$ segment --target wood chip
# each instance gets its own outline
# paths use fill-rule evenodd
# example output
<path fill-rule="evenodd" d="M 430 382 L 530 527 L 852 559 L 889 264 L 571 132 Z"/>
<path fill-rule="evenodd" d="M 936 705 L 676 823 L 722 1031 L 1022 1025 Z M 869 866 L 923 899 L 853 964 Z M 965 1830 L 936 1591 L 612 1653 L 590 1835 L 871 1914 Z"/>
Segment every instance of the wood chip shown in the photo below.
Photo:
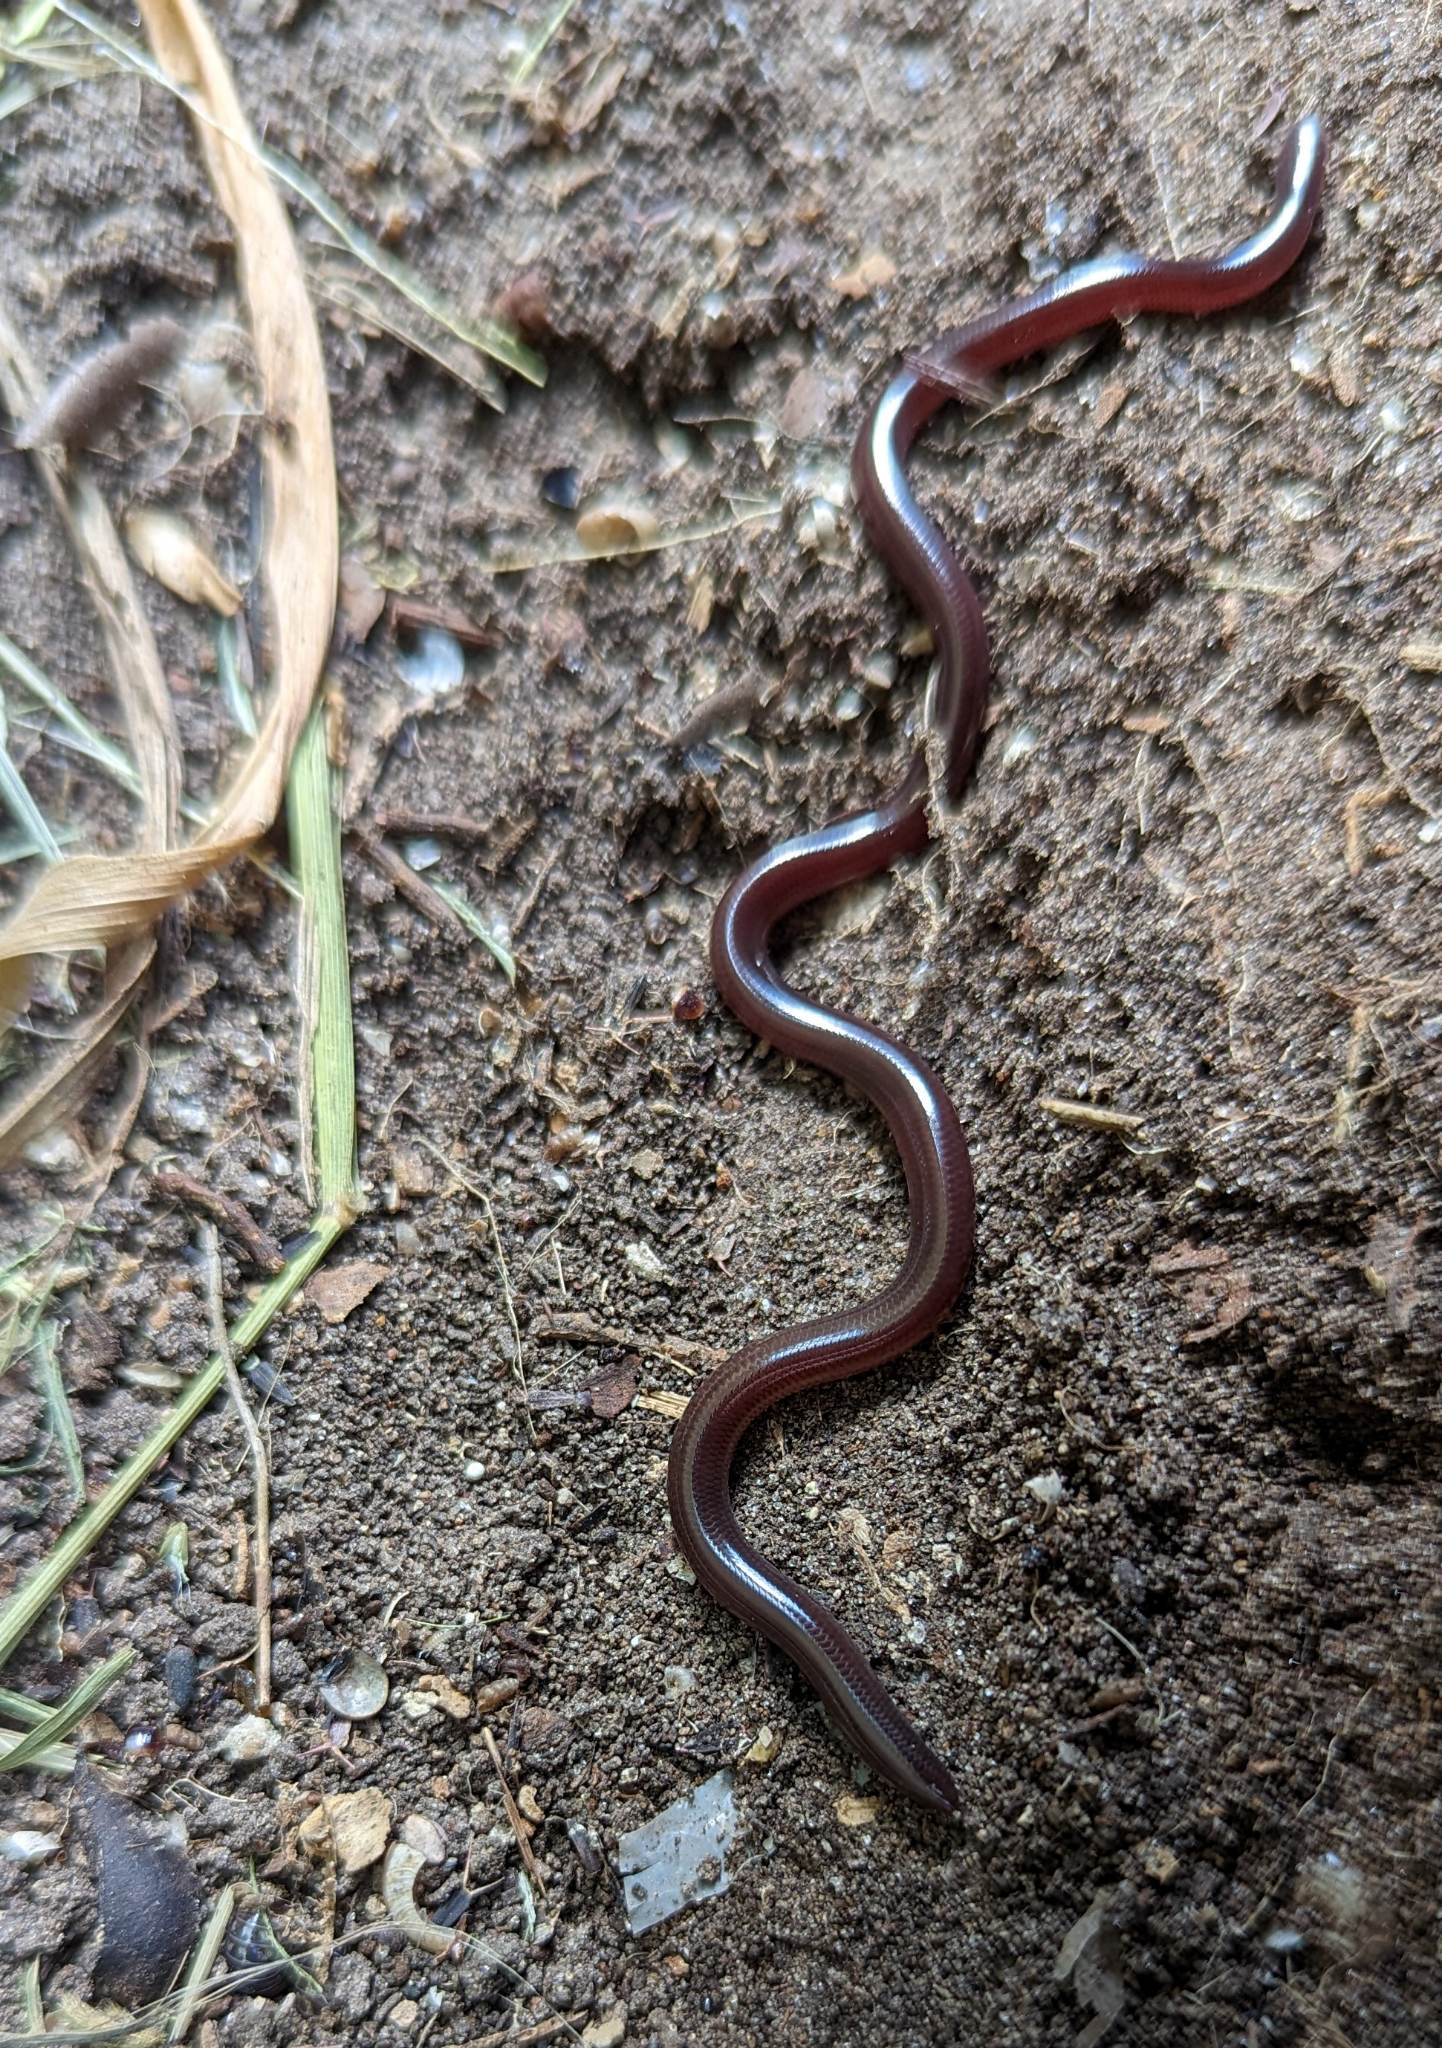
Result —
<path fill-rule="evenodd" d="M 1401 657 L 1404 663 L 1415 670 L 1427 673 L 1442 673 L 1442 638 L 1423 637 L 1408 641 L 1402 646 Z"/>
<path fill-rule="evenodd" d="M 1111 1109 L 1091 1103 L 1061 1098 L 1043 1097 L 1037 1099 L 1037 1107 L 1045 1113 L 1070 1126 L 1099 1132 L 1130 1133 L 1141 1128 L 1144 1120 L 1142 1116 Z"/>
<path fill-rule="evenodd" d="M 689 1396 L 665 1391 L 655 1391 L 636 1395 L 635 1405 L 639 1408 L 660 1414 L 674 1420 L 679 1419 L 689 1404 Z"/>

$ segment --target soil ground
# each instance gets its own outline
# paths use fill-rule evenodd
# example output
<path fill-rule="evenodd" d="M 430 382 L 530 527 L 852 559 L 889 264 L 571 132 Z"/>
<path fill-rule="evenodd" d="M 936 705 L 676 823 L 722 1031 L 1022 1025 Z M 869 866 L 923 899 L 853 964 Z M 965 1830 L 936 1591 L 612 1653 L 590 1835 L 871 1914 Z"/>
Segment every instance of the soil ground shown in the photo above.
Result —
<path fill-rule="evenodd" d="M 505 82 L 542 9 L 238 0 L 215 17 L 256 128 L 460 305 L 506 304 L 547 330 L 548 388 L 512 384 L 505 417 L 354 313 L 322 299 L 347 547 L 375 577 L 486 629 L 456 688 L 421 698 L 388 622 L 336 656 L 354 818 L 458 813 L 430 869 L 513 934 L 515 991 L 482 947 L 431 921 L 347 838 L 365 1212 L 330 1263 L 376 1262 L 380 1284 L 340 1323 L 305 1298 L 263 1345 L 294 1402 L 265 1410 L 276 1489 L 278 1750 L 247 1765 L 216 1747 L 244 1709 L 246 1470 L 232 1418 L 212 1410 L 80 1572 L 8 1681 L 56 1700 L 122 1636 L 142 1657 L 103 1707 L 116 1731 L 162 1730 L 122 1771 L 134 1795 L 183 1813 L 206 1894 L 252 1877 L 289 1940 L 340 1934 L 327 2005 L 237 1999 L 208 2024 L 217 2043 L 473 2041 L 560 2015 L 594 2041 L 769 2043 L 1415 2043 L 1441 2037 L 1438 1134 L 1437 397 L 1442 374 L 1437 18 L 1420 4 L 779 5 L 576 7 L 518 97 Z M 902 1033 L 940 1067 L 972 1136 L 981 1205 L 974 1285 L 940 1337 L 884 1374 L 786 1408 L 747 1450 L 739 1498 L 759 1542 L 833 1602 L 964 1784 L 965 1826 L 941 1826 L 863 1783 L 793 1674 L 677 1574 L 663 1496 L 667 1414 L 609 1392 L 684 1395 L 697 1360 L 880 1284 L 905 1236 L 898 1164 L 864 1104 L 757 1049 L 708 992 L 709 912 L 747 852 L 885 789 L 905 758 L 926 658 L 897 654 L 911 621 L 833 497 L 866 396 L 887 363 L 956 319 L 1106 246 L 1204 251 L 1259 217 L 1284 123 L 1316 106 L 1334 141 L 1322 227 L 1295 275 L 1255 308 L 1208 324 L 1152 319 L 1017 380 L 1038 390 L 977 426 L 948 414 L 916 457 L 918 490 L 975 558 L 997 657 L 991 730 L 976 777 L 931 860 L 800 925 L 789 957 L 798 983 Z M 192 1221 L 149 1178 L 168 1162 L 239 1198 L 278 1240 L 303 1227 L 291 904 L 252 868 L 201 894 L 160 963 L 169 1007 L 126 1159 L 94 1217 L 61 1348 L 95 1490 L 208 1348 Z M 40 360 L 56 367 L 145 308 L 203 323 L 234 302 L 230 243 L 177 107 L 115 73 L 68 86 L 2 124 L 7 294 Z M 421 1903 L 478 1887 L 459 1963 L 375 1935 L 376 1871 L 326 1882 L 293 1833 L 321 1796 L 365 1787 L 442 1832 Z M 773 1758 L 738 1764 L 728 1892 L 636 1939 L 575 1824 L 601 1848 L 748 1750 L 769 1728 Z M 114 717 L 72 565 L 22 459 L 0 455 L 4 624 L 102 724 Z M 202 436 L 170 464 L 175 419 L 152 402 L 99 474 L 191 512 L 244 555 L 254 444 Z M 82 1992 L 95 1899 L 71 1829 L 59 1857 L 5 1883 L 2 1953 Z M 499 540 L 553 554 L 570 536 L 551 471 L 672 528 L 729 527 L 631 563 L 488 573 Z M 156 600 L 195 795 L 205 800 L 233 744 L 206 631 Z M 87 763 L 11 734 L 41 807 L 94 844 L 124 844 L 127 818 Z M 520 1683 L 485 1719 L 531 1814 L 547 1888 L 530 1909 L 481 1726 L 436 1702 Z M 385 1657 L 391 1703 L 334 1750 L 316 1674 L 354 1647 Z M 16 1246 L 83 1173 L 84 1117 L 11 1181 Z M 46 1464 L 10 1479 L 10 1581 L 63 1525 L 65 1488 Z M 684 756 L 665 744 L 721 688 L 741 709 Z M 29 1779 L 15 1824 L 59 1825 L 68 1789 Z M 175 1519 L 190 1532 L 188 1599 L 155 1556 Z M 173 1649 L 196 1652 L 200 1684 L 178 1713 L 162 1672 Z M 37 1403 L 9 1400 L 5 1459 L 33 1448 Z M 1043 1108 L 1048 1098 L 1123 1114 L 1100 1130 Z M 31 1012 L 53 1030 L 84 964 Z M 336 254 L 304 223 L 317 275 Z M 227 1263 L 232 1307 L 257 1275 Z"/>

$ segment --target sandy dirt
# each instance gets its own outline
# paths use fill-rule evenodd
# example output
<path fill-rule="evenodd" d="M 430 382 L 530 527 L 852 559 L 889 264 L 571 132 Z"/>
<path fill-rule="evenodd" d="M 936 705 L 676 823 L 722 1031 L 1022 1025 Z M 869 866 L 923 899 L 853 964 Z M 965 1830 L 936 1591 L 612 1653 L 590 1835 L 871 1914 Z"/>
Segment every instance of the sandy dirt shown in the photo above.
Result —
<path fill-rule="evenodd" d="M 205 1896 L 251 1881 L 294 1946 L 336 1933 L 327 2004 L 236 1998 L 206 2022 L 211 2043 L 476 2041 L 560 2017 L 588 2043 L 1411 2044 L 1442 2036 L 1439 1948 L 1439 1124 L 1438 386 L 1442 379 L 1436 18 L 1421 4 L 865 5 L 577 6 L 518 95 L 505 81 L 543 9 L 236 0 L 216 17 L 255 127 L 460 306 L 517 310 L 545 335 L 547 389 L 512 382 L 505 416 L 355 313 L 321 297 L 347 549 L 375 577 L 480 629 L 458 687 L 423 698 L 388 620 L 335 658 L 353 821 L 405 845 L 407 815 L 452 814 L 427 867 L 512 935 L 520 979 L 401 896 L 351 833 L 346 858 L 366 1212 L 330 1260 L 378 1283 L 341 1322 L 305 1298 L 262 1347 L 294 1402 L 264 1411 L 275 1492 L 277 1748 L 246 1764 L 220 1747 L 246 1707 L 248 1476 L 224 1404 L 208 1414 L 79 1572 L 6 1681 L 50 1702 L 123 1639 L 142 1654 L 102 1708 L 125 1789 L 184 1818 Z M 930 861 L 800 923 L 789 956 L 798 983 L 902 1033 L 940 1067 L 972 1136 L 981 1203 L 975 1283 L 940 1337 L 884 1374 L 789 1407 L 746 1450 L 739 1498 L 758 1541 L 831 1601 L 960 1775 L 967 1818 L 948 1828 L 866 1785 L 793 1675 L 678 1572 L 664 1504 L 665 1407 L 707 1357 L 881 1283 L 905 1239 L 901 1175 L 879 1123 L 842 1089 L 758 1051 L 709 991 L 709 912 L 748 851 L 883 790 L 904 761 L 927 665 L 839 495 L 852 433 L 883 367 L 952 321 L 1108 246 L 1204 251 L 1260 216 L 1280 131 L 1313 106 L 1334 137 L 1323 225 L 1297 272 L 1260 305 L 1207 325 L 1152 319 L 1017 378 L 1018 401 L 976 426 L 948 414 L 916 456 L 918 489 L 976 560 L 997 656 L 991 729 L 975 780 Z M 203 891 L 160 956 L 163 1027 L 128 1152 L 80 1245 L 60 1344 L 91 1490 L 98 1490 L 209 1347 L 193 1218 L 150 1178 L 173 1164 L 237 1198 L 278 1242 L 304 1226 L 290 902 L 250 867 Z M 144 311 L 236 318 L 231 247 L 178 108 L 115 72 L 64 87 L 0 121 L 7 300 L 52 369 Z M 1 622 L 107 730 L 115 715 L 71 560 L 22 457 L 0 452 Z M 459 1961 L 378 1935 L 377 1868 L 330 1878 L 295 1833 L 323 1796 L 366 1788 L 440 1830 L 421 1905 L 476 1890 Z M 96 1898 L 62 1780 L 10 1780 L 10 1824 L 65 1834 L 48 1863 L 0 1877 L 3 1977 L 39 1953 L 50 1992 L 86 1994 Z M 619 1836 L 732 1763 L 740 1824 L 728 1893 L 633 1939 L 611 1870 Z M 174 407 L 152 398 L 94 466 L 116 503 L 163 500 L 249 561 L 254 435 L 177 437 Z M 491 574 L 486 551 L 565 549 L 557 472 L 689 539 L 638 562 Z M 236 744 L 207 627 L 155 595 L 193 795 L 204 802 Z M 11 746 L 46 814 L 97 846 L 126 843 L 127 810 L 92 766 L 14 721 Z M 102 1101 L 11 1178 L 6 1243 L 29 1245 L 82 1178 Z M 52 1454 L 6 1478 L 4 1589 L 64 1526 L 67 1490 Z M 364 1647 L 389 1666 L 390 1704 L 336 1751 L 317 1684 L 328 1659 Z M 521 1795 L 546 1888 L 528 1900 L 483 1729 Z M 24 1059 L 96 988 L 85 962 L 41 988 Z M 39 1404 L 12 1372 L 0 1455 L 13 1469 L 41 1445 Z M 740 708 L 689 753 L 666 745 L 717 689 Z M 156 1555 L 174 1521 L 189 1530 L 188 1596 Z M 315 277 L 335 278 L 332 238 L 297 214 Z M 199 1667 L 183 1712 L 164 1675 L 176 1649 Z M 1047 1098 L 1113 1113 L 1101 1130 L 1041 1107 Z M 260 1277 L 228 1251 L 231 1308 Z"/>

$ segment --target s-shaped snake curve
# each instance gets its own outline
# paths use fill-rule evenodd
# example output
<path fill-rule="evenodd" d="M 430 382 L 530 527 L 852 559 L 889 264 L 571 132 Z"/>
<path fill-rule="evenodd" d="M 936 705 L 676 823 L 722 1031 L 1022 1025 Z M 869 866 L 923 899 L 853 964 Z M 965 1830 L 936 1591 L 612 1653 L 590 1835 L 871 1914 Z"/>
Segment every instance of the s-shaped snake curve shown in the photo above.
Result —
<path fill-rule="evenodd" d="M 883 1113 L 904 1164 L 910 1213 L 910 1245 L 898 1277 L 874 1298 L 746 1345 L 700 1384 L 674 1431 L 667 1489 L 676 1539 L 704 1589 L 789 1655 L 820 1695 L 839 1730 L 878 1776 L 933 1811 L 956 1813 L 961 1799 L 949 1769 L 906 1717 L 828 1608 L 747 1542 L 731 1506 L 730 1473 L 739 1440 L 760 1415 L 787 1396 L 866 1371 L 906 1352 L 945 1318 L 965 1283 L 972 1257 L 975 1205 L 972 1172 L 960 1122 L 940 1080 L 924 1060 L 880 1030 L 800 997 L 779 977 L 770 957 L 770 933 L 781 918 L 818 896 L 885 870 L 929 843 L 927 766 L 919 749 L 901 786 L 883 803 L 787 841 L 760 856 L 734 881 L 716 911 L 710 948 L 717 987 L 736 1018 L 778 1050 L 850 1080 Z M 1321 194 L 1325 142 L 1319 120 L 1307 115 L 1288 132 L 1278 161 L 1274 210 L 1253 235 L 1211 258 L 1162 261 L 1129 254 L 1100 257 L 1056 277 L 1037 291 L 951 330 L 893 374 L 873 406 L 855 445 L 852 472 L 856 501 L 870 542 L 932 629 L 938 665 L 931 717 L 945 745 L 947 794 L 957 798 L 973 763 L 990 679 L 987 640 L 977 595 L 956 551 L 911 495 L 905 460 L 918 433 L 949 398 L 978 393 L 991 373 L 1103 323 L 1146 313 L 1209 315 L 1261 295 L 1290 269 L 1308 239 Z"/>

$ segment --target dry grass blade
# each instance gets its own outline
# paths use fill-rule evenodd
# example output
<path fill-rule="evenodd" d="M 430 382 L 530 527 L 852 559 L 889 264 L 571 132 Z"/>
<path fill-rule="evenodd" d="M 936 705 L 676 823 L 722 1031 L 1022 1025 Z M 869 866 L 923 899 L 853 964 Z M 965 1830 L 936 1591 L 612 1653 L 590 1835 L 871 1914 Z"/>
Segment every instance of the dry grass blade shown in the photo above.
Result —
<path fill-rule="evenodd" d="M 427 358 L 470 390 L 480 400 L 499 412 L 506 409 L 505 386 L 476 349 L 460 339 L 452 340 L 448 334 L 428 336 L 419 326 L 387 307 L 355 278 L 311 272 L 311 281 L 315 290 L 323 297 L 386 334 L 406 348 Z"/>
<path fill-rule="evenodd" d="M 357 1215 L 361 1203 L 355 1168 L 355 1076 L 338 823 L 332 777 L 325 751 L 323 714 L 315 711 L 297 749 L 291 792 L 291 831 L 303 900 L 302 943 L 301 985 L 309 990 L 298 1093 L 316 1111 L 314 1154 L 320 1206 L 307 1233 L 292 1248 L 285 1267 L 257 1295 L 229 1332 L 229 1352 L 240 1363 L 254 1350 L 269 1325 L 312 1275 Z M 156 1466 L 225 1385 L 227 1359 L 218 1351 L 196 1372 L 152 1431 L 0 1605 L 0 1667 L 6 1662 L 84 1558 L 155 1471 Z"/>
<path fill-rule="evenodd" d="M 604 546 L 586 547 L 572 539 L 555 545 L 532 546 L 522 541 L 498 541 L 478 565 L 489 574 L 508 574 L 548 567 L 589 564 L 609 560 L 630 559 L 719 537 L 746 526 L 778 519 L 782 510 L 781 499 L 767 499 L 717 517 L 661 531 L 646 538 Z"/>
<path fill-rule="evenodd" d="M 210 871 L 246 849 L 270 826 L 280 803 L 288 765 L 315 692 L 331 630 L 339 561 L 333 450 L 320 341 L 286 212 L 260 161 L 223 56 L 195 0 L 143 0 L 142 13 L 159 65 L 197 110 L 197 135 L 221 204 L 233 226 L 267 425 L 262 445 L 269 511 L 263 569 L 273 626 L 274 684 L 269 708 L 235 782 L 194 844 L 171 851 L 157 828 L 132 855 L 78 857 L 55 865 L 0 934 L 0 996 L 14 990 L 35 956 L 79 945 L 134 943 L 149 959 L 149 930 L 157 914 Z M 121 557 L 118 574 L 102 579 L 102 620 L 112 652 L 152 644 Z M 164 808 L 149 802 L 159 766 L 151 739 L 137 733 L 135 750 L 149 817 L 174 819 L 179 781 L 167 760 Z M 19 1122 L 33 1130 L 37 1104 L 33 1087 L 0 1125 L 0 1151 Z M 170 718 L 163 677 L 156 658 L 154 681 Z M 114 1020 L 114 993 L 103 1009 Z"/>
<path fill-rule="evenodd" d="M 216 127 L 224 140 L 244 148 L 262 171 L 292 192 L 328 227 L 341 246 L 447 333 L 538 386 L 547 382 L 545 360 L 511 329 L 494 320 L 469 318 L 430 287 L 426 280 L 383 247 L 351 220 L 307 171 L 281 153 L 256 144 L 242 125 L 227 128 L 219 112 L 191 88 L 188 77 L 169 68 L 158 74 L 145 54 L 78 0 L 56 0 L 61 10 L 98 40 L 101 46 L 125 65 L 170 87 L 202 124 Z M 154 47 L 164 64 L 164 55 L 155 37 L 152 7 L 141 5 Z M 180 0 L 167 0 L 166 11 L 179 14 Z M 495 401 L 504 409 L 504 390 L 497 384 Z M 186 0 L 187 11 L 193 11 L 193 0 Z"/>
<path fill-rule="evenodd" d="M 98 489 L 83 474 L 69 474 L 55 456 L 39 451 L 33 457 L 56 512 L 69 531 L 101 629 L 110 666 L 126 718 L 134 761 L 125 761 L 142 807 L 139 841 L 142 850 L 169 847 L 174 837 L 180 782 L 179 749 L 172 708 L 159 653 L 133 583 L 124 550 Z M 104 998 L 0 1113 L 0 1160 L 11 1156 L 37 1131 L 60 1117 L 88 1091 L 90 1079 L 152 958 L 154 944 L 148 930 L 130 933 L 108 960 Z M 32 413 L 42 391 L 42 381 L 20 335 L 0 303 L 0 394 L 15 419 Z M 33 956 L 46 948 L 25 945 L 7 951 L 4 940 L 26 919 L 28 904 L 0 933 L 0 1026 L 7 1026 L 23 1002 Z M 37 894 L 57 885 L 70 863 L 61 860 L 43 876 Z"/>

